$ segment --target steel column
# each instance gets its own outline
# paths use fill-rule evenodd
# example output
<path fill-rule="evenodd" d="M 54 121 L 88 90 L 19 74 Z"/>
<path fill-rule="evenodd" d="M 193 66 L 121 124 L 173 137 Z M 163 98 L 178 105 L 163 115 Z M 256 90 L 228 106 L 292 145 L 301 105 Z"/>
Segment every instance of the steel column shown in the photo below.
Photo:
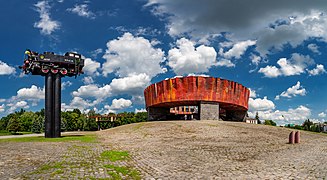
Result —
<path fill-rule="evenodd" d="M 53 82 L 54 88 L 53 87 L 54 91 L 53 102 L 54 106 L 53 108 L 54 112 L 54 121 L 53 125 L 54 129 L 53 131 L 54 131 L 53 137 L 60 137 L 61 127 L 61 76 L 59 73 L 55 75 L 54 84 Z"/>
<path fill-rule="evenodd" d="M 45 137 L 47 138 L 51 138 L 54 136 L 53 133 L 54 129 L 53 128 L 53 76 L 51 73 L 47 73 L 45 77 Z"/>

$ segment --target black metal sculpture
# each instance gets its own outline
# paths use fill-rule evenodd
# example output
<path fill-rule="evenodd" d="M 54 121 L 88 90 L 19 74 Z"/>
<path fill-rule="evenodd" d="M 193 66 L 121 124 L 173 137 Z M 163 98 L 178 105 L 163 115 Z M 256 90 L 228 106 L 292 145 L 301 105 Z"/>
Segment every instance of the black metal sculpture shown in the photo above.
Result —
<path fill-rule="evenodd" d="M 64 56 L 56 55 L 52 52 L 45 52 L 42 54 L 28 50 L 25 51 L 24 65 L 19 67 L 27 74 L 38 75 L 45 76 L 45 138 L 53 138 L 60 137 L 61 125 L 61 77 L 69 76 L 70 77 L 79 75 L 83 73 L 84 61 L 79 53 L 67 52 Z"/>

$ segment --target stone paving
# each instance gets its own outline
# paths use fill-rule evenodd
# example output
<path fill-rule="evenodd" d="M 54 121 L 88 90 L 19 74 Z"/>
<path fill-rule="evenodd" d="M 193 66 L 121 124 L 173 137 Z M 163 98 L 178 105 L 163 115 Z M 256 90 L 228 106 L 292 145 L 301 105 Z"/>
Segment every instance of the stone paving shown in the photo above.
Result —
<path fill-rule="evenodd" d="M 65 142 L 10 142 L 6 143 L 0 142 L 0 179 L 137 179 L 141 177 L 145 179 L 327 179 L 327 135 L 301 131 L 301 144 L 288 145 L 288 135 L 291 130 L 286 128 L 241 123 L 217 121 L 172 121 L 170 122 L 152 122 L 132 124 L 98 132 L 98 143 Z M 102 153 L 113 150 L 126 151 L 130 154 L 129 158 L 115 161 L 101 157 Z"/>
<path fill-rule="evenodd" d="M 117 147 L 131 152 L 133 158 L 134 166 L 141 171 L 144 178 L 147 179 L 153 178 L 158 179 L 272 179 L 327 179 L 327 135 L 301 131 L 301 143 L 292 145 L 288 144 L 288 135 L 291 130 L 286 128 L 232 122 L 212 121 L 176 121 L 171 123 L 163 122 L 155 122 L 135 124 L 104 131 L 98 134 L 107 142 L 113 144 Z"/>

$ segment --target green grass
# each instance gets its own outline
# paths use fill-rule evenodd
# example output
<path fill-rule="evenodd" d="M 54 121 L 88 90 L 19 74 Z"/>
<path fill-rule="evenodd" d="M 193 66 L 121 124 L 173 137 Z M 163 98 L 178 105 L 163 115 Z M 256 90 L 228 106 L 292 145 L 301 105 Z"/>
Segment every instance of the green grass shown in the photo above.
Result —
<path fill-rule="evenodd" d="M 108 159 L 112 162 L 118 161 L 121 160 L 125 160 L 129 158 L 129 153 L 126 151 L 117 151 L 111 150 L 113 151 L 103 151 L 100 156 L 101 156 L 101 159 Z"/>
<path fill-rule="evenodd" d="M 95 134 L 87 134 L 85 135 L 69 135 L 58 138 L 54 138 L 36 137 L 23 137 L 4 139 L 0 139 L 0 143 L 3 142 L 78 142 L 93 143 L 97 142 L 97 138 Z"/>
<path fill-rule="evenodd" d="M 122 176 L 127 176 L 133 179 L 140 179 L 140 177 L 139 172 L 131 168 L 124 166 L 117 166 L 109 164 L 105 165 L 104 166 L 104 167 L 109 169 L 114 170 L 107 173 L 110 175 L 115 179 L 121 179 L 120 174 L 124 175 Z"/>

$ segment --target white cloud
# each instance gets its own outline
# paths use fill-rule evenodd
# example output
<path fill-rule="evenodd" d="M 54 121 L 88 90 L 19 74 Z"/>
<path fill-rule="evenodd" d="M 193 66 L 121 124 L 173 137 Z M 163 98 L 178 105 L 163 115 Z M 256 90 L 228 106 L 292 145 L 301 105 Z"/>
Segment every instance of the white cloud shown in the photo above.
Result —
<path fill-rule="evenodd" d="M 274 110 L 253 111 L 248 112 L 250 117 L 254 117 L 257 111 L 260 118 L 260 120 L 272 120 L 285 123 L 293 123 L 298 124 L 300 121 L 300 123 L 309 118 L 310 118 L 311 114 L 311 110 L 305 106 L 301 105 L 296 108 L 295 109 L 291 108 L 286 111 L 277 110 L 273 111 Z"/>
<path fill-rule="evenodd" d="M 51 35 L 51 33 L 58 29 L 60 29 L 60 23 L 57 21 L 52 20 L 50 17 L 50 13 L 49 11 L 51 7 L 49 6 L 48 1 L 40 1 L 37 3 L 33 5 L 36 7 L 36 11 L 40 13 L 40 20 L 39 22 L 35 22 L 34 25 L 35 28 L 39 28 L 41 29 L 41 33 L 45 35 Z"/>
<path fill-rule="evenodd" d="M 126 77 L 117 79 L 113 79 L 110 85 L 112 89 L 113 93 L 126 94 L 130 94 L 134 95 L 139 94 L 143 94 L 143 92 L 146 86 L 148 86 L 150 83 L 150 77 L 144 73 L 140 74 L 133 75 Z"/>
<path fill-rule="evenodd" d="M 325 11 L 310 10 L 310 11 L 303 13 L 293 13 L 291 18 L 286 18 L 291 15 L 285 16 L 281 19 L 288 22 L 277 26 L 273 28 L 267 28 L 263 29 L 257 33 L 259 38 L 257 45 L 257 50 L 263 56 L 267 54 L 271 49 L 276 50 L 281 50 L 285 44 L 289 44 L 293 47 L 300 45 L 303 41 L 313 37 L 318 38 L 322 38 L 326 41 L 326 33 L 327 16 L 323 13 L 321 13 Z"/>
<path fill-rule="evenodd" d="M 235 67 L 235 65 L 231 60 L 225 59 L 221 59 L 217 62 L 217 66 L 233 67 Z"/>
<path fill-rule="evenodd" d="M 317 67 L 311 70 L 307 70 L 310 76 L 316 76 L 317 75 L 326 73 L 326 70 L 324 69 L 324 65 L 320 64 L 318 64 L 315 66 Z"/>
<path fill-rule="evenodd" d="M 234 44 L 233 47 L 226 52 L 225 53 L 221 50 L 219 51 L 221 55 L 228 59 L 234 58 L 239 59 L 245 52 L 248 48 L 248 47 L 252 46 L 256 44 L 256 41 L 250 40 L 246 40 L 248 41 L 241 41 Z"/>
<path fill-rule="evenodd" d="M 262 98 L 264 99 L 259 98 L 253 99 L 254 98 L 249 98 L 249 111 L 253 112 L 260 111 L 264 111 L 271 110 L 275 109 L 275 105 L 272 101 L 267 99 L 267 97 Z"/>
<path fill-rule="evenodd" d="M 305 96 L 306 94 L 306 89 L 302 87 L 299 81 L 298 80 L 297 84 L 289 88 L 285 91 L 275 97 L 275 100 L 279 100 L 281 98 L 279 97 L 283 97 L 290 98 L 298 96 L 296 95 Z"/>
<path fill-rule="evenodd" d="M 45 98 L 45 89 L 43 88 L 38 87 L 34 85 L 32 85 L 31 88 L 23 88 L 18 90 L 17 93 L 17 98 L 23 100 L 40 100 Z"/>
<path fill-rule="evenodd" d="M 5 111 L 5 105 L 3 103 L 0 107 L 0 113 Z"/>
<path fill-rule="evenodd" d="M 262 60 L 263 59 L 259 56 L 253 54 L 250 56 L 252 64 L 253 64 L 257 66 L 259 65 L 259 64 Z"/>
<path fill-rule="evenodd" d="M 91 19 L 95 19 L 96 15 L 91 11 L 88 9 L 88 5 L 86 4 L 79 4 L 81 5 L 74 4 L 76 5 L 72 8 L 69 8 L 66 10 L 72 13 L 79 15 L 77 16 L 85 17 Z"/>
<path fill-rule="evenodd" d="M 118 99 L 113 99 L 112 104 L 110 107 L 110 109 L 117 110 L 124 109 L 130 107 L 132 104 L 131 100 L 123 99 L 125 98 L 122 98 Z"/>
<path fill-rule="evenodd" d="M 183 38 L 182 38 L 176 41 L 177 48 L 174 48 L 168 51 L 168 60 L 169 60 L 168 64 L 174 71 L 177 75 L 182 75 L 192 73 L 199 73 L 208 72 L 209 68 L 214 65 L 216 65 L 216 58 L 217 54 L 214 48 L 203 45 L 200 46 L 195 48 L 195 43 L 187 39 Z"/>
<path fill-rule="evenodd" d="M 111 93 L 112 90 L 110 85 L 106 85 L 102 87 L 98 87 L 98 85 L 92 84 L 87 84 L 89 85 L 84 85 L 79 88 L 78 90 L 73 92 L 72 95 L 76 97 L 93 97 L 100 100 L 101 99 L 107 97 L 108 97 L 112 94 Z"/>
<path fill-rule="evenodd" d="M 10 66 L 4 62 L 3 63 L 0 59 L 0 75 L 10 75 L 15 73 L 16 72 L 15 68 Z"/>
<path fill-rule="evenodd" d="M 311 44 L 313 43 L 309 44 L 308 47 L 307 45 L 308 49 L 317 54 L 321 54 L 320 50 L 319 52 L 319 47 L 315 44 Z"/>
<path fill-rule="evenodd" d="M 252 88 L 249 88 L 250 92 L 250 98 L 256 98 L 257 96 L 257 95 L 256 91 L 251 89 Z"/>
<path fill-rule="evenodd" d="M 280 76 L 282 74 L 279 69 L 275 66 L 271 66 L 269 65 L 264 68 L 260 68 L 258 72 L 261 73 L 263 73 L 265 77 L 273 78 L 276 77 Z"/>
<path fill-rule="evenodd" d="M 17 109 L 23 108 L 24 109 L 28 109 L 29 107 L 27 102 L 25 101 L 17 101 L 19 102 L 11 103 L 7 104 L 8 107 L 10 107 L 8 110 L 9 113 L 11 113 L 15 111 Z"/>
<path fill-rule="evenodd" d="M 93 84 L 94 82 L 93 78 L 91 76 L 87 76 L 82 79 L 82 80 L 84 84 L 88 85 L 89 84 Z"/>
<path fill-rule="evenodd" d="M 323 118 L 327 117 L 326 113 L 322 112 L 317 115 L 322 118 Z"/>
<path fill-rule="evenodd" d="M 62 90 L 63 90 L 67 89 L 65 88 L 71 86 L 73 83 L 70 81 L 65 81 L 64 82 L 63 81 L 61 86 Z"/>
<path fill-rule="evenodd" d="M 90 76 L 97 76 L 101 74 L 97 71 L 100 69 L 100 63 L 91 59 L 92 58 L 85 58 L 84 64 L 85 64 L 83 68 L 83 72 L 86 72 L 84 73 Z"/>
<path fill-rule="evenodd" d="M 269 65 L 264 68 L 260 68 L 258 72 L 264 74 L 266 78 L 267 77 L 271 78 L 281 76 L 288 76 L 299 75 L 303 73 L 305 73 L 305 68 L 306 68 L 314 63 L 314 60 L 309 57 L 310 56 L 305 56 L 297 53 L 293 53 L 290 59 L 282 58 L 277 61 L 277 65 L 278 64 L 280 68 L 278 68 L 275 66 L 271 66 Z"/>
<path fill-rule="evenodd" d="M 102 57 L 107 60 L 103 65 L 103 75 L 106 76 L 110 73 L 114 72 L 120 77 L 125 77 L 130 76 L 136 74 L 140 74 L 145 73 L 151 78 L 160 73 L 164 72 L 163 68 L 159 65 L 165 60 L 164 53 L 160 48 L 155 48 L 151 45 L 150 41 L 142 37 L 135 37 L 130 33 L 125 33 L 122 37 L 108 42 L 107 44 L 107 48 L 105 55 Z"/>
<path fill-rule="evenodd" d="M 135 113 L 143 112 L 147 112 L 147 110 L 143 108 L 139 109 L 135 108 Z"/>
<path fill-rule="evenodd" d="M 243 39 L 257 39 L 257 50 L 263 56 L 275 49 L 280 50 L 285 44 L 290 44 L 294 47 L 300 44 L 305 40 L 311 37 L 322 37 L 325 42 L 327 38 L 326 31 L 327 17 L 325 13 L 327 6 L 324 0 L 319 0 L 312 2 L 304 0 L 299 0 L 295 2 L 291 1 L 276 0 L 268 3 L 261 0 L 254 0 L 249 3 L 244 3 L 243 1 L 233 0 L 226 1 L 224 0 L 206 0 L 198 1 L 194 0 L 184 1 L 178 0 L 174 1 L 166 0 L 148 0 L 146 6 L 152 9 L 153 14 L 165 17 L 168 21 L 167 25 L 168 33 L 172 36 L 182 36 L 186 34 L 196 39 L 200 39 L 207 36 L 224 32 L 232 35 L 234 39 L 242 40 Z"/>
<path fill-rule="evenodd" d="M 70 111 L 76 108 L 82 111 L 83 112 L 85 112 L 88 108 L 93 107 L 99 103 L 99 101 L 97 100 L 92 101 L 83 99 L 82 97 L 74 97 L 70 103 L 70 104 L 67 105 L 66 103 L 62 103 L 61 106 L 61 110 L 64 111 Z"/>
<path fill-rule="evenodd" d="M 99 54 L 103 53 L 103 49 L 99 48 L 93 51 L 90 52 L 92 53 L 90 53 L 92 58 L 96 58 Z"/>

